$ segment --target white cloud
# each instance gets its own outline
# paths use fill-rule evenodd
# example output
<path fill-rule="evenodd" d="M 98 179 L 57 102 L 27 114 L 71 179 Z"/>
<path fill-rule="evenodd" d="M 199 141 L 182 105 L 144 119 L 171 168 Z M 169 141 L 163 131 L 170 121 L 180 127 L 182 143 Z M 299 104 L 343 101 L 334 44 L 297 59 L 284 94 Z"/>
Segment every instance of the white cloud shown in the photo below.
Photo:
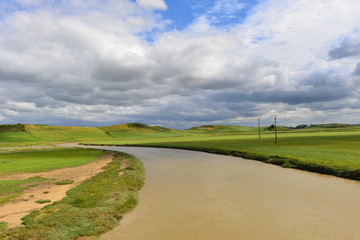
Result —
<path fill-rule="evenodd" d="M 167 6 L 164 0 L 136 0 L 136 1 L 140 6 L 145 8 L 146 9 L 153 10 L 151 9 L 166 10 L 167 8 Z"/>
<path fill-rule="evenodd" d="M 36 110 L 36 106 L 35 103 L 29 102 L 18 102 L 8 101 L 7 103 L 6 101 L 5 107 L 12 110 L 19 111 L 32 111 Z"/>
<path fill-rule="evenodd" d="M 269 0 L 261 3 L 254 9 L 254 13 L 246 21 L 244 25 L 239 26 L 236 30 L 240 40 L 244 40 L 248 47 L 249 52 L 283 62 L 289 64 L 293 67 L 300 67 L 320 58 L 324 58 L 334 43 L 340 39 L 352 33 L 359 25 L 360 19 L 360 15 L 356 13 L 360 6 L 360 2 L 352 0 L 331 0 L 327 1 L 317 0 L 301 0 L 297 1 L 289 0 Z"/>

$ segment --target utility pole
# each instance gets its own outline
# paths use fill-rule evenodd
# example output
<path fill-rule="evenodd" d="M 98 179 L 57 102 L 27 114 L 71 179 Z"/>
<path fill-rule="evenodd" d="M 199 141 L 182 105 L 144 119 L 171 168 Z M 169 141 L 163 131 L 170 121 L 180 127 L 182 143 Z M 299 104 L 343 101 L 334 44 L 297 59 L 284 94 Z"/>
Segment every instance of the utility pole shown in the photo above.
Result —
<path fill-rule="evenodd" d="M 259 143 L 261 143 L 261 139 L 260 126 L 260 121 L 261 117 L 259 115 L 258 120 L 258 131 Z"/>
<path fill-rule="evenodd" d="M 274 119 L 275 133 L 275 143 L 278 143 L 277 132 L 277 126 L 276 122 L 277 118 L 277 115 L 275 115 Z"/>

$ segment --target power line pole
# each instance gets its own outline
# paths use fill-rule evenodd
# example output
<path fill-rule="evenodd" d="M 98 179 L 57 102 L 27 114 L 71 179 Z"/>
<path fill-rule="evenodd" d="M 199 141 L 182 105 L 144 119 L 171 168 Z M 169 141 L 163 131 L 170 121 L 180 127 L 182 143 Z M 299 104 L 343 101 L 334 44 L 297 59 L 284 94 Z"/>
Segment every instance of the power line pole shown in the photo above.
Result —
<path fill-rule="evenodd" d="M 275 143 L 278 143 L 277 132 L 277 125 L 276 121 L 277 119 L 277 115 L 275 115 L 274 119 L 275 133 Z"/>
<path fill-rule="evenodd" d="M 260 121 L 261 117 L 258 117 L 258 131 L 259 143 L 261 143 L 261 139 L 260 126 Z"/>

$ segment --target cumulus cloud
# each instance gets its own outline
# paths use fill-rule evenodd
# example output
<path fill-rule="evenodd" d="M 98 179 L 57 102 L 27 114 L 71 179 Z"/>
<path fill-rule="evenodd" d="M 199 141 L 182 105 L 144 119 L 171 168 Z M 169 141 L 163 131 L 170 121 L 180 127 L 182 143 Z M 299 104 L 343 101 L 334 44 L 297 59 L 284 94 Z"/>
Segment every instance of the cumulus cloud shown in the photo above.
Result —
<path fill-rule="evenodd" d="M 150 10 L 155 9 L 163 10 L 167 9 L 167 6 L 164 0 L 136 0 L 136 1 L 140 6 Z"/>
<path fill-rule="evenodd" d="M 360 75 L 360 61 L 356 66 L 354 73 L 356 75 Z"/>
<path fill-rule="evenodd" d="M 259 2 L 244 20 L 233 23 L 227 28 L 214 24 L 222 11 L 230 19 L 247 7 L 242 2 L 233 0 L 217 1 L 183 31 L 165 30 L 168 22 L 160 17 L 158 10 L 166 10 L 167 6 L 163 0 L 113 1 L 51 1 L 29 0 L 18 4 L 24 4 L 19 11 L 14 4 L 0 3 L 3 8 L 10 9 L 12 14 L 1 12 L 0 29 L 0 119 L 2 123 L 17 123 L 24 119 L 33 123 L 80 124 L 102 125 L 129 122 L 139 122 L 176 127 L 190 127 L 194 125 L 210 123 L 238 123 L 251 124 L 255 117 L 261 115 L 270 119 L 276 112 L 290 123 L 303 123 L 292 120 L 305 121 L 323 121 L 328 116 L 334 117 L 333 110 L 351 114 L 350 122 L 359 122 L 359 103 L 360 47 L 356 30 L 359 26 L 360 16 L 357 11 L 360 7 L 360 3 L 352 0 L 330 0 L 325 3 L 320 0 L 272 0 Z M 143 37 L 153 32 L 157 33 L 150 42 Z"/>
<path fill-rule="evenodd" d="M 355 56 L 359 56 L 360 54 L 360 34 L 354 34 L 344 39 L 339 46 L 329 51 L 329 55 L 330 59 L 335 60 L 333 59 L 338 59 Z"/>

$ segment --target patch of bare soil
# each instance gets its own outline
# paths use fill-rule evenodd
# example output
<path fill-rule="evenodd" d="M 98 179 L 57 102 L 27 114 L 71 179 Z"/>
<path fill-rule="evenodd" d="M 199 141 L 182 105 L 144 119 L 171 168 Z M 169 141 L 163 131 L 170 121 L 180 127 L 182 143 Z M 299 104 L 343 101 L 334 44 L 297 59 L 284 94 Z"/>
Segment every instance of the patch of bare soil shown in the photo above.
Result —
<path fill-rule="evenodd" d="M 67 185 L 56 185 L 53 183 L 44 183 L 29 189 L 20 197 L 14 201 L 0 206 L 0 222 L 8 222 L 10 227 L 20 226 L 22 222 L 21 218 L 33 211 L 41 208 L 53 202 L 58 201 L 65 197 L 68 190 L 75 187 L 85 180 L 93 176 L 102 171 L 102 168 L 112 161 L 113 155 L 111 154 L 107 154 L 90 163 L 76 167 L 58 169 L 46 172 L 36 173 L 22 173 L 9 175 L 0 178 L 0 180 L 18 180 L 38 176 L 45 178 L 63 180 L 73 180 L 74 183 Z M 34 202 L 41 199 L 51 200 L 50 203 L 40 204 Z M 27 198 L 27 202 L 23 200 Z"/>

